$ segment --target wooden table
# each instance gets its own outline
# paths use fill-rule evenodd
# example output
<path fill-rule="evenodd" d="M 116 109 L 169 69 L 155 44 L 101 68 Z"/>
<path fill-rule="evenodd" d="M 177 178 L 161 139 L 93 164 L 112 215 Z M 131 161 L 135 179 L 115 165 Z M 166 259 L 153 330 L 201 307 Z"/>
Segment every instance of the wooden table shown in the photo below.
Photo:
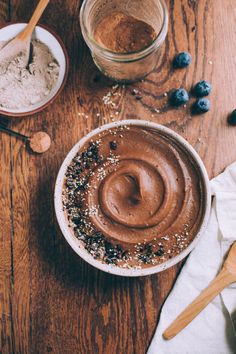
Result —
<path fill-rule="evenodd" d="M 70 72 L 66 87 L 56 102 L 43 112 L 29 118 L 9 120 L 9 126 L 25 134 L 44 129 L 51 135 L 53 142 L 51 150 L 41 156 L 30 154 L 21 142 L 4 134 L 0 135 L 0 283 L 1 336 L 0 353 L 41 354 L 50 352 L 57 354 L 115 354 L 145 353 L 154 333 L 161 307 L 176 278 L 180 265 L 159 274 L 137 279 L 129 279 L 108 275 L 94 269 L 80 259 L 67 244 L 58 228 L 54 213 L 53 200 L 54 183 L 59 167 L 70 148 L 88 131 L 110 120 L 111 110 L 103 104 L 102 97 L 110 91 L 111 83 L 101 75 L 94 65 L 82 38 L 79 23 L 80 2 L 76 0 L 51 1 L 40 22 L 48 25 L 60 35 L 66 44 L 70 59 Z M 157 69 L 142 82 L 117 90 L 122 94 L 118 102 L 120 113 L 117 119 L 138 118 L 147 119 L 164 124 L 184 136 L 195 148 L 203 159 L 210 177 L 215 176 L 236 159 L 236 128 L 228 126 L 226 120 L 228 113 L 236 107 L 236 58 L 236 11 L 235 0 L 168 0 L 170 18 L 169 31 Z M 175 87 L 183 86 L 190 89 L 193 84 L 203 78 L 210 81 L 213 86 L 211 111 L 204 115 L 191 117 L 189 106 L 175 110 L 167 108 L 164 93 Z M 30 0 L 0 0 L 0 23 L 28 20 L 37 2 Z M 186 70 L 173 71 L 170 64 L 174 54 L 183 50 L 189 51 L 193 58 L 192 65 Z M 139 89 L 143 97 L 139 102 L 131 93 L 133 88 Z M 88 115 L 88 119 L 78 116 L 78 112 Z M 160 109 L 162 113 L 153 113 L 154 108 Z"/>

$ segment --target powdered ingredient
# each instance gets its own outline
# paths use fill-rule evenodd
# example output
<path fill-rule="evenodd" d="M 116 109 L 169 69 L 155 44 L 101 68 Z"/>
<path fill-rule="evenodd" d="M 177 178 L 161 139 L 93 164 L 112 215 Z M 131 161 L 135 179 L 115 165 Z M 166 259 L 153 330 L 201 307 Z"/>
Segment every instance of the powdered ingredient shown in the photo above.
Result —
<path fill-rule="evenodd" d="M 51 144 L 51 139 L 49 135 L 47 133 L 43 132 L 36 132 L 38 133 L 34 133 L 32 137 L 31 136 L 29 144 L 30 146 L 31 150 L 37 153 L 43 153 L 47 151 L 50 148 Z"/>
<path fill-rule="evenodd" d="M 22 52 L 9 63 L 6 71 L 0 74 L 0 107 L 7 109 L 25 109 L 45 99 L 50 93 L 57 81 L 59 74 L 60 67 L 47 45 L 38 40 L 34 39 L 31 41 L 32 49 L 32 57 L 27 68 L 22 68 L 22 61 L 26 53 Z M 0 42 L 0 48 L 6 43 L 4 42 Z M 0 66 L 0 73 L 1 71 L 1 64 Z"/>
<path fill-rule="evenodd" d="M 143 21 L 136 18 L 117 11 L 118 12 L 113 12 L 102 19 L 98 24 L 95 30 L 94 35 L 96 41 L 104 47 L 114 52 L 119 53 L 129 53 L 141 50 L 150 45 L 155 39 L 157 35 L 154 29 L 150 25 Z"/>

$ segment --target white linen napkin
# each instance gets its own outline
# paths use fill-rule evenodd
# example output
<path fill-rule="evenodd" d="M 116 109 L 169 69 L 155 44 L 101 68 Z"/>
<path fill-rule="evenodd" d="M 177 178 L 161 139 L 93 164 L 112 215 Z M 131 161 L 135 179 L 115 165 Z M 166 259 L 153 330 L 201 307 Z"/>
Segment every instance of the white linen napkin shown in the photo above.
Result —
<path fill-rule="evenodd" d="M 148 354 L 227 354 L 236 353 L 236 283 L 233 284 L 219 295 L 181 332 L 175 337 L 168 341 L 163 339 L 162 334 L 175 318 L 186 308 L 213 279 L 216 276 L 222 265 L 224 257 L 230 246 L 236 239 L 236 162 L 231 165 L 221 174 L 211 181 L 212 195 L 214 196 L 209 223 L 206 231 L 193 251 L 192 251 L 163 307 L 157 329 L 147 353 Z"/>

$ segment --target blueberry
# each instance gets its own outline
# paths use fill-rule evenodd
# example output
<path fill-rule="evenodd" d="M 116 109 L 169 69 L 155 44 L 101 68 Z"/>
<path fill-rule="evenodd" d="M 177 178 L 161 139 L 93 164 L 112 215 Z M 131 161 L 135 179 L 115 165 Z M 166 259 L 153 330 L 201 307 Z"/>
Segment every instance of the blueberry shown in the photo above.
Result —
<path fill-rule="evenodd" d="M 155 255 L 160 257 L 161 256 L 164 254 L 164 250 L 163 249 L 159 249 L 155 254 Z"/>
<path fill-rule="evenodd" d="M 184 104 L 189 101 L 189 96 L 186 90 L 182 88 L 180 88 L 178 89 L 173 91 L 170 97 L 170 101 L 171 105 L 176 106 L 180 106 Z"/>
<path fill-rule="evenodd" d="M 234 109 L 232 113 L 229 115 L 228 119 L 228 123 L 233 126 L 236 126 L 236 109 Z"/>
<path fill-rule="evenodd" d="M 191 63 L 192 59 L 190 54 L 186 52 L 182 52 L 175 56 L 173 63 L 174 68 L 182 68 L 186 67 Z"/>
<path fill-rule="evenodd" d="M 206 98 L 201 98 L 199 99 L 194 103 L 192 108 L 193 112 L 193 113 L 198 114 L 205 113 L 209 111 L 210 109 L 210 101 Z"/>
<path fill-rule="evenodd" d="M 201 97 L 206 96 L 210 94 L 211 90 L 212 89 L 211 84 L 204 80 L 203 80 L 199 82 L 194 86 L 193 92 L 197 97 Z"/>
<path fill-rule="evenodd" d="M 112 150 L 116 150 L 117 149 L 117 145 L 116 141 L 111 141 L 110 144 L 110 149 Z"/>

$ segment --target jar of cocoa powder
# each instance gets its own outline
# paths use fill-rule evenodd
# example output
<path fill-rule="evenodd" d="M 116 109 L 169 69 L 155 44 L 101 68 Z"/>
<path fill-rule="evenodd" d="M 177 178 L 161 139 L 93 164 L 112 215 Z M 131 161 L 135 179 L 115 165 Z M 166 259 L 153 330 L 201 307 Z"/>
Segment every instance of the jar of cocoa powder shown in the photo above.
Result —
<path fill-rule="evenodd" d="M 100 70 L 107 76 L 119 82 L 131 82 L 141 79 L 154 70 L 157 64 L 160 53 L 160 49 L 166 37 L 168 25 L 168 14 L 166 4 L 163 0 L 84 0 L 80 14 L 80 21 L 83 36 L 92 54 L 95 63 Z"/>

